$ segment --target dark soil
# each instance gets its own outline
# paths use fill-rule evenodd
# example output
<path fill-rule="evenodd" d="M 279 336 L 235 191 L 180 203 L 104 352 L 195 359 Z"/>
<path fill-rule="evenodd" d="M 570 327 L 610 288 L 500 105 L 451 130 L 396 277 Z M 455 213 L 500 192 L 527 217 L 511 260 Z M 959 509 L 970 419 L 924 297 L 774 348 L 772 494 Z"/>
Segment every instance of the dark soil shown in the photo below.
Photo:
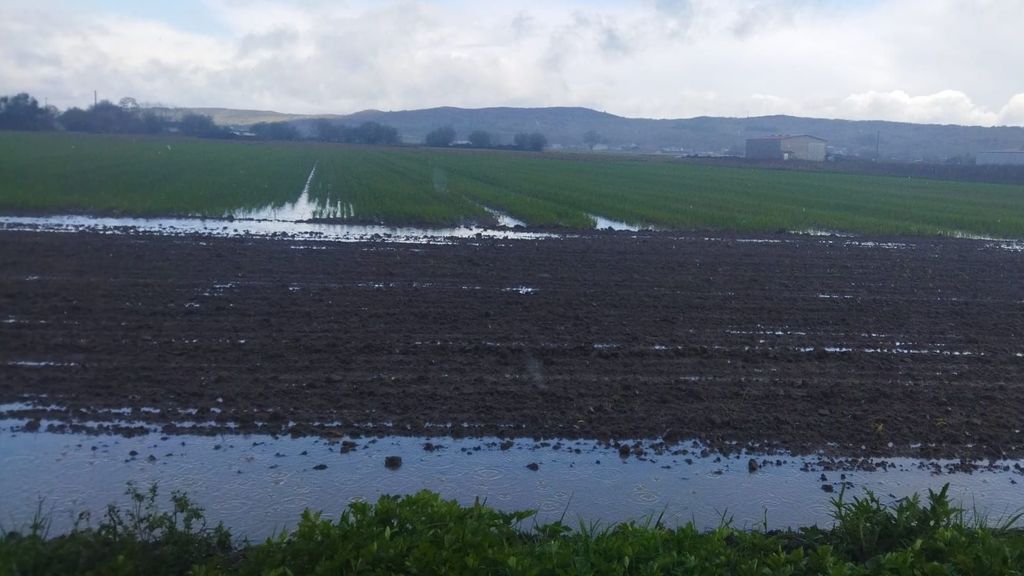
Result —
<path fill-rule="evenodd" d="M 165 426 L 168 433 L 189 431 L 172 424 L 186 419 L 236 424 L 239 430 L 335 436 L 355 434 L 543 436 L 547 437 L 700 439 L 719 450 L 754 443 L 767 452 L 782 448 L 803 454 L 823 448 L 833 454 L 980 457 L 1024 457 L 1024 253 L 990 248 L 985 242 L 942 239 L 902 239 L 902 250 L 849 244 L 847 239 L 777 235 L 768 243 L 706 239 L 699 233 L 596 234 L 573 239 L 534 241 L 475 240 L 447 245 L 311 243 L 294 241 L 0 232 L 0 403 L 41 396 L 64 411 L 21 410 L 18 417 L 65 421 L 134 419 Z M 102 410 L 133 407 L 129 416 Z"/>

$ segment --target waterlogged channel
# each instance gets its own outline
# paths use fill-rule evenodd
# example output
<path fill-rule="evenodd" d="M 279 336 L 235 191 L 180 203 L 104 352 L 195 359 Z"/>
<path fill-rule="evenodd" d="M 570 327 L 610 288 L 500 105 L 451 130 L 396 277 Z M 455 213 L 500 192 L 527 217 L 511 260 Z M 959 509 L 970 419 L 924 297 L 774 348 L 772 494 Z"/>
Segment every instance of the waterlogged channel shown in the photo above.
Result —
<path fill-rule="evenodd" d="M 444 243 L 455 239 L 488 238 L 515 240 L 538 240 L 565 237 L 557 234 L 505 229 L 494 229 L 471 226 L 463 227 L 435 228 L 394 227 L 379 225 L 358 225 L 264 219 L 241 219 L 227 220 L 196 218 L 124 218 L 66 215 L 36 217 L 0 216 L 0 230 L 52 232 L 88 232 L 110 234 L 150 234 L 168 236 L 247 237 L 279 237 L 297 241 L 310 240 L 342 242 L 359 242 L 376 241 L 406 243 Z"/>
<path fill-rule="evenodd" d="M 721 456 L 687 442 L 661 454 L 621 456 L 617 448 L 586 441 L 554 441 L 391 437 L 347 439 L 343 441 L 258 435 L 202 436 L 168 436 L 155 432 L 133 437 L 19 431 L 24 421 L 0 421 L 0 439 L 4 446 L 0 464 L 0 517 L 5 528 L 25 526 L 39 507 L 52 517 L 54 534 L 69 530 L 78 514 L 87 509 L 95 520 L 109 503 L 126 503 L 124 492 L 128 481 L 144 487 L 156 481 L 164 498 L 173 490 L 184 490 L 206 509 L 208 520 L 222 521 L 237 534 L 259 539 L 293 526 L 306 507 L 335 518 L 351 501 L 376 499 L 380 494 L 408 494 L 426 488 L 468 504 L 478 498 L 502 510 L 536 509 L 538 523 L 558 520 L 608 523 L 662 516 L 665 522 L 676 525 L 691 521 L 708 529 L 729 518 L 734 526 L 779 528 L 811 524 L 830 525 L 831 500 L 843 490 L 851 497 L 870 489 L 888 502 L 950 483 L 953 498 L 993 520 L 1006 517 L 1022 506 L 1021 467 L 1009 461 L 971 473 L 950 471 L 957 463 L 893 459 L 836 470 L 833 461 L 812 457 L 754 457 L 757 467 L 751 472 L 750 455 Z"/>
<path fill-rule="evenodd" d="M 300 197 L 295 203 L 238 213 L 244 217 L 223 219 L 176 217 L 161 218 L 105 217 L 81 215 L 21 216 L 0 216 L 0 231 L 17 231 L 63 233 L 85 232 L 118 235 L 151 235 L 185 237 L 232 237 L 277 238 L 296 241 L 412 243 L 420 244 L 443 244 L 465 239 L 544 240 L 571 238 L 581 235 L 583 231 L 569 233 L 528 230 L 523 222 L 487 208 L 498 224 L 498 228 L 471 226 L 431 228 L 349 224 L 290 219 L 313 214 L 351 215 L 353 208 L 342 203 L 333 206 L 323 205 Z M 807 240 L 849 248 L 862 248 L 880 250 L 912 250 L 918 247 L 915 242 L 873 241 L 847 234 L 839 235 L 814 231 L 795 231 L 786 236 L 752 234 L 740 237 L 689 235 L 684 232 L 673 236 L 675 240 L 760 244 L 791 244 Z M 596 230 L 605 231 L 648 233 L 657 229 L 593 216 Z M 975 242 L 979 249 L 1024 252 L 1024 241 L 962 238 L 966 242 Z"/>

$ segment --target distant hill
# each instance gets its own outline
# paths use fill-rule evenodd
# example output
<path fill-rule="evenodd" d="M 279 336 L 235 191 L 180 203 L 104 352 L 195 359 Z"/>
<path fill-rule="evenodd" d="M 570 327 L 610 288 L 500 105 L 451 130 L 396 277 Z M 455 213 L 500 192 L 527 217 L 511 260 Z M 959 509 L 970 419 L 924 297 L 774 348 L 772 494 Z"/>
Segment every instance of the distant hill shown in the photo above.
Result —
<path fill-rule="evenodd" d="M 262 122 L 270 122 L 289 121 L 307 118 L 311 116 L 298 114 L 290 114 L 271 111 L 208 107 L 184 108 L 153 107 L 147 109 L 171 119 L 177 120 L 186 114 L 192 113 L 208 115 L 219 125 L 242 127 Z M 337 118 L 340 116 L 324 115 L 328 118 Z"/>
<path fill-rule="evenodd" d="M 595 131 L 604 143 L 597 148 L 627 149 L 645 152 L 663 151 L 674 154 L 743 154 L 745 139 L 774 134 L 809 134 L 826 139 L 833 154 L 875 159 L 877 152 L 881 160 L 941 162 L 956 158 L 969 158 L 984 150 L 1024 148 L 1024 128 L 918 124 L 878 121 L 855 121 L 807 118 L 781 115 L 743 118 L 701 117 L 686 119 L 650 119 L 628 118 L 580 107 L 520 108 L 500 107 L 472 109 L 441 107 L 421 110 L 390 111 L 368 110 L 346 115 L 297 115 L 263 111 L 237 110 L 219 108 L 173 109 L 175 113 L 192 111 L 210 114 L 220 124 L 242 126 L 263 121 L 292 121 L 306 134 L 312 134 L 314 119 L 323 118 L 350 125 L 373 121 L 395 126 L 406 143 L 421 142 L 426 133 L 440 126 L 451 125 L 462 139 L 474 130 L 485 130 L 498 137 L 501 142 L 508 143 L 516 133 L 536 131 L 544 133 L 552 145 L 569 149 L 585 149 L 584 134 Z"/>

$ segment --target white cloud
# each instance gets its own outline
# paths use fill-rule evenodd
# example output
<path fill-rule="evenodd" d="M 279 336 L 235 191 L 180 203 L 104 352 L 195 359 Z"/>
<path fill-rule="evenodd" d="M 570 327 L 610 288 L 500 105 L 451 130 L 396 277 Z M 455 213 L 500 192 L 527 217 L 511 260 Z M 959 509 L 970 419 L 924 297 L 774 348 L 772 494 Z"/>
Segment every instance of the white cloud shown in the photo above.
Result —
<path fill-rule="evenodd" d="M 952 123 L 1024 125 L 1024 98 L 1018 78 L 1006 71 L 1016 69 L 1022 56 L 1017 29 L 1024 18 L 1024 2 L 937 0 L 895 0 L 849 3 L 826 0 L 638 0 L 629 3 L 562 0 L 499 2 L 402 0 L 392 1 L 204 0 L 203 19 L 220 25 L 190 28 L 180 19 L 145 18 L 60 0 L 38 0 L 30 7 L 8 5 L 0 22 L 0 93 L 26 90 L 61 106 L 87 104 L 94 88 L 113 100 L 123 95 L 178 104 L 265 108 L 297 112 L 350 112 L 367 108 L 396 109 L 446 105 L 476 107 L 496 105 L 584 105 L 624 115 L 658 117 L 784 114 Z"/>
<path fill-rule="evenodd" d="M 992 125 L 997 121 L 998 115 L 978 106 L 963 92 L 947 90 L 928 95 L 912 96 L 903 91 L 895 90 L 888 92 L 869 92 L 851 95 L 842 100 L 837 108 L 837 114 L 843 117 L 857 119 L 881 119 L 920 123 L 944 123 L 974 125 Z"/>
<path fill-rule="evenodd" d="M 1020 93 L 1013 96 L 1010 100 L 1001 110 L 999 114 L 999 119 L 998 123 L 1001 125 L 1013 125 L 1024 126 L 1024 93 Z"/>

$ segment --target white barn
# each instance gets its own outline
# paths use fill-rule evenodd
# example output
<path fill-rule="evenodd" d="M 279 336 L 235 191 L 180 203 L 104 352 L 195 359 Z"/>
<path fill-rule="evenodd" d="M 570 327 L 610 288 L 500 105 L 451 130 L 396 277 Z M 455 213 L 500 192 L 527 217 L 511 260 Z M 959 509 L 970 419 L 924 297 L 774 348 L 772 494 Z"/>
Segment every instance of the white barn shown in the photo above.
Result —
<path fill-rule="evenodd" d="M 799 160 L 821 162 L 826 160 L 826 140 L 817 137 L 806 135 L 782 135 L 760 138 L 754 138 L 746 140 L 746 157 L 753 159 L 784 160 Z"/>

